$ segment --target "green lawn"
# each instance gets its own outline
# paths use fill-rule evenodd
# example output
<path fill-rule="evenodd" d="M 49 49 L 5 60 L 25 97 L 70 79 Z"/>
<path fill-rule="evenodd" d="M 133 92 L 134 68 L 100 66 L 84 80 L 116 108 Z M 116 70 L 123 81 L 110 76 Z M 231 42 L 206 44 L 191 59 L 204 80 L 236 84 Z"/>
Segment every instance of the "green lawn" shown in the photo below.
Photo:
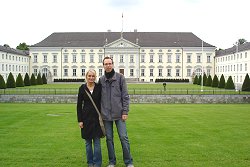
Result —
<path fill-rule="evenodd" d="M 134 163 L 136 167 L 201 167 L 246 167 L 250 166 L 250 119 L 249 104 L 217 104 L 213 105 L 195 104 L 133 104 L 130 108 L 129 118 L 127 122 L 128 131 Z M 86 164 L 84 143 L 80 137 L 80 132 L 76 119 L 76 108 L 75 104 L 16 104 L 0 103 L 0 167 L 74 167 L 85 166 Z M 116 132 L 115 134 L 115 143 L 118 163 L 116 167 L 123 167 L 121 148 Z M 105 139 L 102 140 L 103 160 L 103 165 L 107 166 L 107 152 L 105 143 Z"/>

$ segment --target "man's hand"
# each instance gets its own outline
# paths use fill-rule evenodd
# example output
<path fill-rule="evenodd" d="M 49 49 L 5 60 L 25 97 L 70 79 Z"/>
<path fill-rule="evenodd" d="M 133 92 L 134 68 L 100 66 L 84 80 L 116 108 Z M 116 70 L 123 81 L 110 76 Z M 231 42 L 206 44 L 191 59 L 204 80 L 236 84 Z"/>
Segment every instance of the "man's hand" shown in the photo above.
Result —
<path fill-rule="evenodd" d="M 125 121 L 128 119 L 128 115 L 122 115 L 122 120 Z"/>

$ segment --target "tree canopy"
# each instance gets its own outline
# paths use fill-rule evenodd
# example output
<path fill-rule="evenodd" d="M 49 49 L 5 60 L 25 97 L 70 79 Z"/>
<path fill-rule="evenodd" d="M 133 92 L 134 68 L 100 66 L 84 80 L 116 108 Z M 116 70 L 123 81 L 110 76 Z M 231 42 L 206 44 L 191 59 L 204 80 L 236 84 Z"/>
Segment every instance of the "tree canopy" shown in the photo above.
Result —
<path fill-rule="evenodd" d="M 28 46 L 29 47 L 29 45 L 28 45 L 24 42 L 22 43 L 20 43 L 16 48 L 16 49 L 23 50 L 29 50 Z"/>

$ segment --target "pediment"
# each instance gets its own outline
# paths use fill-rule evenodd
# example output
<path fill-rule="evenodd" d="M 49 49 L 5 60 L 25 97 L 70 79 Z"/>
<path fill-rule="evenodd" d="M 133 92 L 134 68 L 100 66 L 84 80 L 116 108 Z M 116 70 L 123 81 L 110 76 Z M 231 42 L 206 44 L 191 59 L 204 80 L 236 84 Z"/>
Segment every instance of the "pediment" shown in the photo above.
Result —
<path fill-rule="evenodd" d="M 114 41 L 106 45 L 105 47 L 116 48 L 135 48 L 140 47 L 134 43 L 131 42 L 123 38 L 121 38 L 119 39 Z"/>

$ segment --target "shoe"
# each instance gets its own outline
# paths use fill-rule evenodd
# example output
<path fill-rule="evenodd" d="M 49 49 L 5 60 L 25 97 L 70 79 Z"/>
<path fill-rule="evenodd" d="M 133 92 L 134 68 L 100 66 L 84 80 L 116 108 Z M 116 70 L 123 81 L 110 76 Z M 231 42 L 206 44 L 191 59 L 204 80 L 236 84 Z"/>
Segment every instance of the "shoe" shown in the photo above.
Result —
<path fill-rule="evenodd" d="M 134 165 L 133 164 L 129 164 L 129 165 L 126 166 L 128 167 L 134 167 Z"/>
<path fill-rule="evenodd" d="M 115 165 L 111 164 L 106 167 L 115 167 Z"/>

